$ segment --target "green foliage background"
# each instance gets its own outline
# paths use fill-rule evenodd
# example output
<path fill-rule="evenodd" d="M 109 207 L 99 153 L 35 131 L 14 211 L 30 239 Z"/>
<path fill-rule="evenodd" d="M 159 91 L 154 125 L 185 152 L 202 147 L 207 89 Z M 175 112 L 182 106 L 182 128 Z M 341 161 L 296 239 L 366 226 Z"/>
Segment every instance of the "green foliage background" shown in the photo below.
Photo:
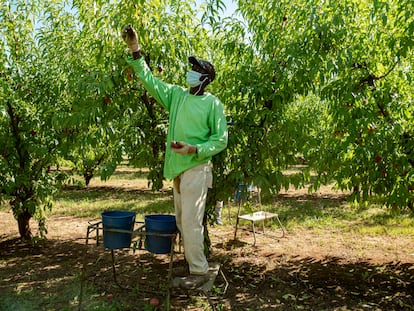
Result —
<path fill-rule="evenodd" d="M 188 55 L 196 55 L 215 64 L 218 77 L 208 89 L 224 102 L 230 125 L 229 147 L 215 158 L 215 186 L 210 196 L 211 205 L 217 199 L 226 199 L 240 182 L 257 184 L 266 193 L 275 193 L 290 186 L 301 187 L 312 181 L 310 191 L 316 190 L 322 184 L 334 181 L 340 189 L 351 190 L 353 202 L 365 202 L 372 196 L 378 197 L 385 206 L 412 208 L 414 195 L 413 86 L 414 3 L 408 0 L 396 1 L 237 1 L 237 15 L 221 18 L 226 1 L 210 0 L 201 4 L 191 1 L 30 1 L 12 0 L 0 6 L 0 198 L 9 202 L 19 223 L 35 215 L 41 222 L 44 209 L 52 207 L 50 199 L 65 179 L 65 172 L 51 168 L 65 164 L 84 175 L 86 184 L 97 173 L 104 179 L 109 178 L 124 157 L 135 167 L 150 167 L 149 182 L 154 190 L 163 186 L 162 170 L 168 117 L 131 74 L 125 61 L 129 54 L 119 35 L 123 27 L 130 23 L 137 29 L 142 47 L 154 74 L 171 83 L 184 84 Z M 307 164 L 300 173 L 287 175 L 283 171 L 299 162 Z M 316 172 L 317 178 L 310 180 L 311 172 Z"/>

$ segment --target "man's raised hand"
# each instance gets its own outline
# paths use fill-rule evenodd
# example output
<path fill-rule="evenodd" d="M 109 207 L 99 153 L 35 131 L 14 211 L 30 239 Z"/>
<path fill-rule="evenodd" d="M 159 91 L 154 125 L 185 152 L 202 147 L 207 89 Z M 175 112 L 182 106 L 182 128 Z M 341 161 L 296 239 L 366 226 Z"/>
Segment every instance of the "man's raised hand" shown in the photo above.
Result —
<path fill-rule="evenodd" d="M 138 43 L 138 38 L 137 34 L 131 25 L 129 25 L 125 27 L 122 32 L 122 37 L 124 41 L 128 46 L 130 48 L 131 52 L 135 52 L 140 51 L 140 47 Z"/>

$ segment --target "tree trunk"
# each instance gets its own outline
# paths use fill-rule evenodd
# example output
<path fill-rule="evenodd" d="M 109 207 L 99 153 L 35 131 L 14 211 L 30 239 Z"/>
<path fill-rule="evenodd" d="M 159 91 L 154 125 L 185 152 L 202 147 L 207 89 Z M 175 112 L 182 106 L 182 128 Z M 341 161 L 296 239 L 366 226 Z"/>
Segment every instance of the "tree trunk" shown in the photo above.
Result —
<path fill-rule="evenodd" d="M 92 178 L 93 178 L 93 174 L 85 173 L 84 174 L 85 185 L 87 186 L 89 185 Z"/>
<path fill-rule="evenodd" d="M 30 228 L 30 223 L 29 223 L 32 216 L 29 212 L 25 211 L 25 212 L 19 214 L 17 219 L 18 223 L 18 226 L 21 239 L 26 240 L 31 240 L 32 238 L 32 234 Z"/>

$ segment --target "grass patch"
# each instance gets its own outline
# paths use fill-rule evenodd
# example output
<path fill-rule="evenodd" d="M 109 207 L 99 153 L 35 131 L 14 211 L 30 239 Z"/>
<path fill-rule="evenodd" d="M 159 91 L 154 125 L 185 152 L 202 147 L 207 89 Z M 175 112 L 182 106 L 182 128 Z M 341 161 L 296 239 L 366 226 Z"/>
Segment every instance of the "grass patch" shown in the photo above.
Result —
<path fill-rule="evenodd" d="M 137 218 L 144 215 L 155 213 L 174 213 L 173 198 L 170 182 L 166 182 L 163 191 L 153 191 L 148 188 L 147 171 L 142 169 L 134 169 L 126 167 L 122 167 L 115 172 L 108 181 L 103 181 L 96 177 L 92 179 L 89 187 L 69 186 L 62 189 L 54 198 L 55 203 L 52 211 L 52 215 L 58 215 L 99 218 L 104 210 L 124 210 L 135 211 L 137 214 Z"/>
<path fill-rule="evenodd" d="M 309 194 L 303 195 L 280 195 L 271 200 L 267 199 L 260 207 L 250 207 L 242 209 L 241 214 L 253 212 L 257 210 L 262 210 L 270 212 L 277 213 L 282 223 L 286 229 L 291 230 L 302 228 L 309 230 L 332 230 L 340 232 L 350 232 L 374 235 L 388 234 L 393 236 L 404 235 L 414 235 L 414 214 L 407 210 L 393 210 L 374 204 L 362 207 L 355 207 L 348 203 L 346 194 L 339 195 L 335 193 L 334 195 L 315 195 Z M 278 228 L 277 220 L 269 220 L 268 223 L 273 228 Z M 231 218 L 237 217 L 237 206 L 231 213 Z"/>
<path fill-rule="evenodd" d="M 242 214 L 260 210 L 277 213 L 283 225 L 289 230 L 295 230 L 295 228 L 305 228 L 309 230 L 323 230 L 327 229 L 345 232 L 351 232 L 375 235 L 388 234 L 393 236 L 414 234 L 414 214 L 408 211 L 387 209 L 374 204 L 362 207 L 353 207 L 347 200 L 347 194 L 333 191 L 321 194 L 280 194 L 274 198 L 263 198 L 261 207 L 251 205 L 247 208 L 242 209 Z M 136 211 L 138 219 L 148 214 L 157 213 L 173 214 L 174 210 L 171 184 L 167 183 L 165 189 L 159 192 L 153 192 L 147 188 L 146 171 L 142 170 L 135 170 L 125 167 L 116 172 L 109 181 L 105 182 L 95 178 L 89 187 L 66 187 L 55 198 L 55 205 L 52 215 L 61 215 L 99 218 L 103 210 L 125 210 Z M 233 201 L 223 208 L 223 218 L 224 224 L 232 224 L 237 215 L 237 207 Z M 273 228 L 279 228 L 275 220 L 269 220 L 269 225 Z"/>
<path fill-rule="evenodd" d="M 89 187 L 87 188 L 64 188 L 55 198 L 55 205 L 52 212 L 53 215 L 61 215 L 81 217 L 91 217 L 95 218 L 100 217 L 102 211 L 107 210 L 126 210 L 135 211 L 138 215 L 142 215 L 154 213 L 174 213 L 172 193 L 164 193 L 138 190 L 125 190 L 121 188 L 107 187 Z"/>
<path fill-rule="evenodd" d="M 263 205 L 259 207 L 250 206 L 246 209 L 242 209 L 242 214 L 260 210 L 277 213 L 284 226 L 289 230 L 295 230 L 295 228 L 304 228 L 308 230 L 323 230 L 328 229 L 338 231 L 377 235 L 382 234 L 394 235 L 414 235 L 414 214 L 407 210 L 395 210 L 381 207 L 375 204 L 361 207 L 353 207 L 347 200 L 347 194 L 324 189 L 324 193 L 313 194 L 294 192 L 280 194 L 273 198 L 262 198 Z M 60 215 L 82 217 L 100 218 L 103 210 L 128 210 L 137 212 L 137 220 L 142 220 L 145 215 L 157 213 L 174 214 L 172 187 L 168 181 L 162 191 L 152 191 L 148 188 L 147 171 L 143 169 L 134 169 L 124 166 L 116 171 L 108 181 L 102 181 L 96 177 L 92 179 L 91 183 L 88 187 L 68 186 L 61 190 L 54 198 L 55 203 L 51 215 Z M 232 225 L 237 215 L 237 205 L 230 200 L 223 210 L 223 220 L 225 225 Z M 279 228 L 275 220 L 269 220 L 269 225 L 274 228 Z M 6 210 L 9 205 L 3 204 L 0 209 Z M 230 199 L 233 194 L 229 194 Z"/>

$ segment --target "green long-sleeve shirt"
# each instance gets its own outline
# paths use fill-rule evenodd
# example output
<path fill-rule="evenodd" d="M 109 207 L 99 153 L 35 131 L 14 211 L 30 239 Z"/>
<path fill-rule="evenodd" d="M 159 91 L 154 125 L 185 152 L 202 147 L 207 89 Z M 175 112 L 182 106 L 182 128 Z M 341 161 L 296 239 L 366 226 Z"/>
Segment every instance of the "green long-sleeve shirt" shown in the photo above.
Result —
<path fill-rule="evenodd" d="M 161 105 L 169 112 L 169 125 L 167 139 L 167 144 L 164 168 L 164 176 L 169 179 L 172 179 L 189 169 L 198 165 L 209 161 L 213 156 L 226 148 L 228 139 L 227 124 L 222 103 L 218 98 L 208 93 L 198 96 L 190 94 L 188 89 L 179 86 L 166 83 L 153 76 L 146 63 L 143 57 L 136 60 L 128 59 L 128 62 L 143 84 L 146 89 L 156 100 Z M 171 141 L 183 141 L 197 147 L 197 153 L 185 155 L 178 154 L 172 151 L 170 147 Z"/>

